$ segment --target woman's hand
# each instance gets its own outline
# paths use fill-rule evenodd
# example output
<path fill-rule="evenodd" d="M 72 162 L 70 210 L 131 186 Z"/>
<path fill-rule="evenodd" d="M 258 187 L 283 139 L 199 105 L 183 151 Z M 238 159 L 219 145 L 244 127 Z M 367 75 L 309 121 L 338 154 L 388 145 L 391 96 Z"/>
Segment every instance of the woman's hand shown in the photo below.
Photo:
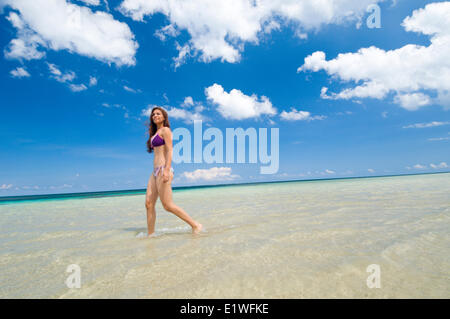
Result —
<path fill-rule="evenodd" d="M 162 178 L 165 183 L 169 181 L 170 172 L 170 168 L 164 168 Z"/>

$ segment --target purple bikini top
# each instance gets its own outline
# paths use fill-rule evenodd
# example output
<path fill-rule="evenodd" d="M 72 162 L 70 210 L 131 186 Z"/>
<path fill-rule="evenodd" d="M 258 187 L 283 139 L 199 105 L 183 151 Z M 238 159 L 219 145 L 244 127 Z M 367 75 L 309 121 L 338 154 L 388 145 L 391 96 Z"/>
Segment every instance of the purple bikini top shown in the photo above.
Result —
<path fill-rule="evenodd" d="M 151 143 L 152 147 L 156 147 L 161 146 L 165 144 L 165 141 L 156 133 L 154 137 L 151 139 Z"/>

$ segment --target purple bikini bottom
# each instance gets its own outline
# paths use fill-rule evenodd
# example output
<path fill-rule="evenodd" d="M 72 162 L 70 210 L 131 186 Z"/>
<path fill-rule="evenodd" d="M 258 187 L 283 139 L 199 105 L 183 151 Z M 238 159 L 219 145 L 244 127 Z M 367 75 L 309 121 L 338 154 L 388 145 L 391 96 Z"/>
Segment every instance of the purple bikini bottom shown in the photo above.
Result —
<path fill-rule="evenodd" d="M 153 173 L 153 174 L 156 178 L 161 171 L 161 175 L 164 167 L 166 166 L 162 165 L 162 166 L 158 166 L 154 168 Z M 172 167 L 170 169 L 171 173 L 172 172 L 174 171 Z"/>

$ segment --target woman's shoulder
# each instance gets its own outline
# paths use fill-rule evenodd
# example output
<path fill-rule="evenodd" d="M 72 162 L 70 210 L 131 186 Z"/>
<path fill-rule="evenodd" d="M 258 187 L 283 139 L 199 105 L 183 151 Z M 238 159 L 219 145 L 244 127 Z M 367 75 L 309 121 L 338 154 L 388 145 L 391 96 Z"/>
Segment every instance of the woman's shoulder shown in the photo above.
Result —
<path fill-rule="evenodd" d="M 171 133 L 171 129 L 168 127 L 162 127 L 160 132 L 161 132 L 162 135 L 169 134 Z"/>

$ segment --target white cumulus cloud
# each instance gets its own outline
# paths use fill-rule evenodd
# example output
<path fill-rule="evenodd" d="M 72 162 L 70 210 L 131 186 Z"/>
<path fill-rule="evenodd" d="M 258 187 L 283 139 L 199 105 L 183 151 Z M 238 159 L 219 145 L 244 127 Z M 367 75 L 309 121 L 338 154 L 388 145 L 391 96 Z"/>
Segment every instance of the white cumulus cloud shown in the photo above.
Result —
<path fill-rule="evenodd" d="M 183 100 L 182 106 L 185 107 L 193 106 L 194 104 L 193 98 L 190 96 L 186 97 L 185 96 L 184 102 Z"/>
<path fill-rule="evenodd" d="M 184 122 L 188 124 L 193 123 L 194 120 L 200 120 L 204 121 L 208 119 L 199 112 L 195 111 L 191 112 L 186 110 L 187 109 L 172 107 L 171 108 L 167 110 L 169 117 L 173 117 L 174 118 L 183 120 Z"/>
<path fill-rule="evenodd" d="M 355 53 L 341 53 L 335 59 L 327 60 L 324 52 L 318 51 L 305 58 L 304 64 L 298 68 L 298 72 L 323 70 L 333 77 L 349 82 L 354 82 L 357 86 L 345 89 L 340 92 L 327 94 L 327 88 L 322 88 L 321 97 L 327 99 L 343 99 L 366 98 L 385 99 L 389 93 L 394 93 L 394 102 L 408 110 L 413 110 L 433 104 L 438 104 L 448 107 L 450 100 L 450 43 L 450 1 L 427 4 L 424 8 L 415 11 L 403 21 L 402 25 L 406 31 L 421 33 L 430 37 L 430 45 L 426 46 L 409 44 L 397 49 L 387 51 L 376 47 L 362 48 Z"/>
<path fill-rule="evenodd" d="M 413 93 L 409 94 L 407 93 L 405 94 L 397 94 L 394 99 L 395 102 L 403 107 L 408 110 L 416 110 L 423 106 L 426 106 L 431 104 L 431 98 L 425 94 L 421 93 Z"/>
<path fill-rule="evenodd" d="M 135 64 L 135 54 L 138 47 L 133 34 L 127 24 L 114 19 L 111 14 L 100 11 L 93 12 L 90 8 L 76 5 L 65 0 L 2 0 L 0 7 L 7 5 L 18 12 L 10 12 L 8 19 L 17 30 L 17 38 L 11 40 L 5 51 L 5 57 L 12 59 L 40 59 L 44 57 L 46 50 L 64 50 L 97 59 L 107 63 L 114 63 L 119 66 Z"/>
<path fill-rule="evenodd" d="M 176 67 L 185 61 L 186 56 L 197 55 L 201 61 L 208 62 L 217 59 L 232 63 L 240 61 L 242 52 L 246 43 L 258 44 L 261 37 L 273 30 L 278 30 L 283 26 L 294 27 L 296 36 L 300 35 L 305 39 L 307 31 L 316 30 L 327 24 L 339 24 L 359 21 L 369 4 L 382 2 L 384 0 L 322 0 L 318 1 L 306 0 L 230 0 L 222 1 L 200 0 L 152 0 L 124 0 L 120 5 L 119 10 L 125 15 L 136 21 L 144 21 L 145 17 L 160 13 L 164 14 L 170 22 L 155 34 L 163 40 L 168 36 L 177 36 L 180 30 L 186 30 L 190 37 L 188 42 L 181 45 L 176 45 L 181 54 L 175 59 Z"/>
<path fill-rule="evenodd" d="M 241 91 L 233 88 L 230 92 L 226 92 L 221 85 L 215 83 L 211 86 L 205 89 L 205 94 L 208 100 L 210 100 L 213 104 L 217 105 L 217 110 L 224 118 L 229 119 L 241 120 L 243 119 L 256 118 L 263 114 L 274 115 L 276 114 L 276 110 L 270 101 L 266 96 L 262 96 L 259 98 L 254 93 L 250 96 L 246 95 Z"/>

